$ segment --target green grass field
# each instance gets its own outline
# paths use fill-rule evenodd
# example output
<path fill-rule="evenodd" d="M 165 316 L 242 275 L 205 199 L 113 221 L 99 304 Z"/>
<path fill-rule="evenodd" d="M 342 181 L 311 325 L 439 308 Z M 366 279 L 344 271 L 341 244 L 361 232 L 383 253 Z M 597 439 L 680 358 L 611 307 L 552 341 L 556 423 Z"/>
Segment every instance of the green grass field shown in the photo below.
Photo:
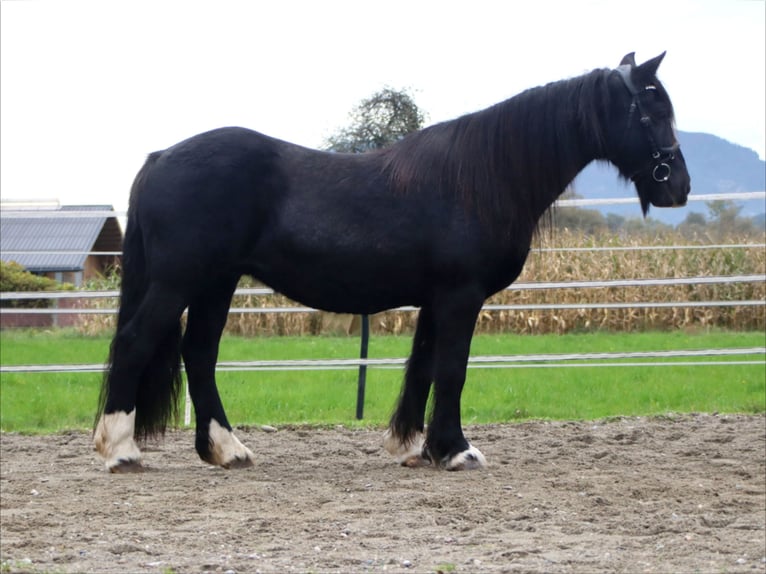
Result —
<path fill-rule="evenodd" d="M 761 355 L 733 359 L 757 359 L 758 365 L 722 366 L 711 363 L 704 366 L 576 367 L 556 368 L 470 369 L 462 401 L 464 424 L 512 421 L 522 419 L 592 419 L 622 415 L 653 415 L 671 412 L 766 412 L 766 366 Z M 221 372 L 218 376 L 219 388 L 232 424 L 307 424 L 385 425 L 399 392 L 403 370 L 371 367 L 368 371 L 364 422 L 355 422 L 356 370 L 241 372 Z M 0 425 L 3 431 L 42 432 L 91 427 L 101 376 L 93 373 L 57 373 L 25 374 L 3 373 L 0 380 Z M 604 333 L 569 335 L 480 335 L 474 338 L 471 355 L 514 355 L 518 354 L 680 350 L 714 348 L 761 347 L 766 343 L 765 333 L 713 332 L 697 333 Z M 104 337 L 84 337 L 71 332 L 0 331 L 0 365 L 35 364 L 91 364 L 104 362 L 110 341 Z M 359 340 L 354 337 L 284 337 L 254 338 L 224 337 L 220 361 L 358 358 Z M 411 337 L 373 337 L 370 346 L 370 358 L 406 357 Z"/>

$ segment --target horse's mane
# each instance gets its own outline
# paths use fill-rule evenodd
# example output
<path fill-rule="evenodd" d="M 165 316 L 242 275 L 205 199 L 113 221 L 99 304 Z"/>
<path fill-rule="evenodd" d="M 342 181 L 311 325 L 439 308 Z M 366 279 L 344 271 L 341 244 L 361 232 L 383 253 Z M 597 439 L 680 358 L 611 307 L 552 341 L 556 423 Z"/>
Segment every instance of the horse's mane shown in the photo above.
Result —
<path fill-rule="evenodd" d="M 425 128 L 408 136 L 381 152 L 395 193 L 409 194 L 435 187 L 441 194 L 452 194 L 486 222 L 497 221 L 497 213 L 511 214 L 514 224 L 535 228 L 538 220 L 581 168 L 584 144 L 597 157 L 605 157 L 605 115 L 609 105 L 608 70 L 594 70 L 588 74 L 530 89 L 489 108 Z"/>

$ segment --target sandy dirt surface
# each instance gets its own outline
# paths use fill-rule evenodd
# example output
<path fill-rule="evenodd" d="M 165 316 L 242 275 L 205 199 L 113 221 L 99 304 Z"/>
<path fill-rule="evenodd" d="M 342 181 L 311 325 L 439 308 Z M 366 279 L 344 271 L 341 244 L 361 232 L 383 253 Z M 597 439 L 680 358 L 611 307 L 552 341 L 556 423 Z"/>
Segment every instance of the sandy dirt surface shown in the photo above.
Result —
<path fill-rule="evenodd" d="M 0 478 L 2 572 L 96 572 L 100 573 L 271 572 L 766 572 L 766 417 L 697 415 L 659 418 L 634 418 L 589 422 L 537 422 L 469 427 L 466 435 L 488 456 L 488 470 L 452 473 L 428 468 L 412 469 L 395 466 L 381 447 L 381 431 L 334 429 L 239 429 L 237 434 L 259 457 L 254 468 L 230 471 L 209 467 L 196 458 L 191 431 L 174 431 L 145 450 L 146 473 L 134 475 L 108 475 L 92 450 L 89 433 L 70 433 L 41 437 L 1 435 Z"/>

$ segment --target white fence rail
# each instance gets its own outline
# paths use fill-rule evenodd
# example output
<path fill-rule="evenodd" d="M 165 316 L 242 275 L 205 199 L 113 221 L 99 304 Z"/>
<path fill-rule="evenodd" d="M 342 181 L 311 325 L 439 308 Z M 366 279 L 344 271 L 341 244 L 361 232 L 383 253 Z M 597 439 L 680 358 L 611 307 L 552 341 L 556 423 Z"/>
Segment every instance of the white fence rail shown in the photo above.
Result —
<path fill-rule="evenodd" d="M 720 276 L 707 276 L 680 278 L 635 279 L 623 280 L 514 283 L 505 289 L 511 291 L 555 289 L 612 288 L 655 286 L 717 284 L 760 282 L 766 281 L 766 274 L 754 274 L 750 275 Z M 737 305 L 743 306 L 766 305 L 766 300 L 738 300 L 736 301 L 695 301 L 661 302 L 546 304 L 512 304 L 508 305 L 490 304 L 484 306 L 483 310 L 533 310 L 621 308 L 726 306 Z M 10 292 L 0 293 L 0 301 L 49 299 L 47 300 L 75 299 L 114 298 L 119 296 L 118 290 L 102 291 L 36 292 Z M 115 314 L 118 310 L 114 308 L 92 309 L 22 308 L 5 309 L 16 314 Z M 231 308 L 229 313 L 280 313 L 317 312 L 316 309 L 300 306 Z M 276 294 L 271 288 L 243 288 L 235 291 L 235 295 L 271 295 Z M 416 311 L 417 307 L 403 306 L 392 310 L 399 311 Z"/>
<path fill-rule="evenodd" d="M 14 209 L 2 209 L 0 212 L 4 218 L 47 218 L 53 217 L 62 218 L 95 218 L 112 217 L 125 218 L 128 214 L 124 211 L 103 210 L 59 211 L 29 208 L 25 209 Z M 554 205 L 561 207 L 585 207 L 605 205 L 615 205 L 640 204 L 637 196 L 631 197 L 587 199 L 582 198 L 574 199 L 560 199 Z M 740 201 L 761 200 L 766 199 L 766 191 L 727 193 L 690 195 L 687 199 L 688 202 L 725 201 L 735 200 Z"/>
<path fill-rule="evenodd" d="M 469 358 L 468 368 L 549 367 L 603 367 L 626 366 L 676 366 L 753 365 L 764 364 L 764 360 L 708 361 L 616 362 L 603 362 L 630 359 L 669 359 L 711 357 L 753 356 L 762 355 L 766 357 L 766 347 L 745 348 L 633 352 L 597 353 L 476 356 Z M 354 370 L 361 366 L 398 369 L 406 364 L 407 358 L 355 358 L 348 359 L 275 360 L 255 361 L 222 361 L 217 364 L 217 371 L 260 371 L 283 370 L 301 371 L 310 370 Z M 57 365 L 22 365 L 0 366 L 0 373 L 51 373 L 72 372 L 85 373 L 104 372 L 107 368 L 102 364 L 61 364 Z M 592 361 L 584 363 L 578 361 Z"/>
<path fill-rule="evenodd" d="M 742 243 L 738 244 L 670 245 L 628 246 L 605 246 L 583 247 L 539 248 L 532 248 L 531 253 L 562 252 L 590 252 L 613 251 L 617 252 L 628 251 L 667 250 L 700 250 L 738 248 L 766 248 L 766 243 Z M 7 256 L 32 254 L 37 255 L 82 255 L 105 256 L 122 256 L 122 251 L 87 251 L 65 250 L 3 250 L 0 246 L 0 253 Z"/>

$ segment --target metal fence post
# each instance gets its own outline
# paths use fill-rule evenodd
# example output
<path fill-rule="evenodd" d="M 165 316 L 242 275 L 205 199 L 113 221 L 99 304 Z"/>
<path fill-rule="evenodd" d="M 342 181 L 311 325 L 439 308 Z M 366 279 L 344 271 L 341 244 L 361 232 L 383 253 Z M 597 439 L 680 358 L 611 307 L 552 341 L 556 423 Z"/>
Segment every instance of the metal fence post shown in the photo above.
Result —
<path fill-rule="evenodd" d="M 359 367 L 357 396 L 356 415 L 357 420 L 363 420 L 363 418 L 367 365 L 362 363 Z M 368 355 L 369 333 L 369 319 L 368 315 L 362 315 L 361 320 L 361 336 L 360 359 L 367 359 Z"/>

